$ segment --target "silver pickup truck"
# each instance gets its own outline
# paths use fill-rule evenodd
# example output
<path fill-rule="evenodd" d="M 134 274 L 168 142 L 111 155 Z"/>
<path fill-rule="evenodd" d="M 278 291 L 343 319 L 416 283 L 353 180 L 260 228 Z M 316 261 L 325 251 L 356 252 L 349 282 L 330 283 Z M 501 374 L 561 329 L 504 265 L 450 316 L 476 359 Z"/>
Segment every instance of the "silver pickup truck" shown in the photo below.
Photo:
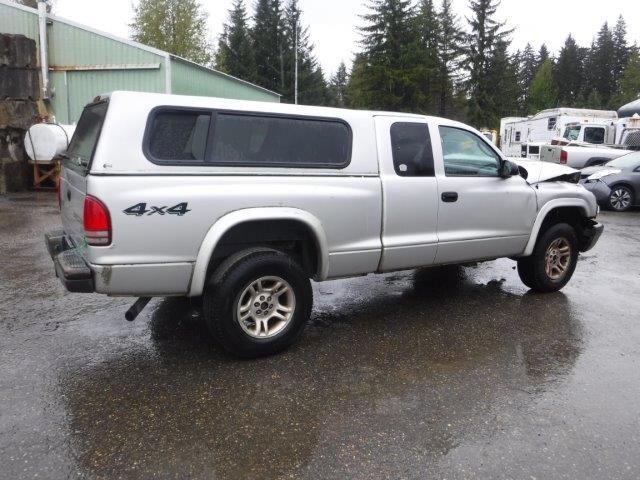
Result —
<path fill-rule="evenodd" d="M 118 92 L 96 98 L 84 110 L 63 162 L 59 194 L 63 230 L 45 235 L 58 277 L 69 291 L 140 297 L 126 315 L 132 320 L 151 296 L 203 297 L 204 317 L 214 337 L 225 348 L 237 356 L 254 357 L 281 351 L 300 335 L 312 311 L 312 291 L 310 282 L 436 265 L 465 263 L 507 257 L 515 259 L 522 282 L 537 292 L 560 290 L 572 277 L 579 253 L 593 247 L 604 227 L 595 221 L 597 208 L 594 196 L 577 183 L 580 175 L 566 167 L 538 162 L 516 164 L 508 160 L 475 129 L 451 120 L 401 113 L 386 113 L 129 92 Z"/>

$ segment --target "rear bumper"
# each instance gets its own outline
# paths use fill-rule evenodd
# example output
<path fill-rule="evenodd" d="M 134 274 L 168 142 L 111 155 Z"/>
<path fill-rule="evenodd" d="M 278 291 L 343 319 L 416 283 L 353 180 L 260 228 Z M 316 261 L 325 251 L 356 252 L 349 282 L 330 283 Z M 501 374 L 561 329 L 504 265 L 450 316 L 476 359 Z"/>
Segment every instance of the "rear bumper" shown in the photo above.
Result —
<path fill-rule="evenodd" d="M 593 248 L 599 239 L 604 229 L 604 225 L 598 222 L 592 221 L 590 225 L 584 227 L 582 231 L 581 246 L 580 251 L 585 252 Z"/>
<path fill-rule="evenodd" d="M 90 293 L 95 291 L 94 282 L 92 272 L 84 259 L 70 243 L 67 239 L 63 231 L 56 231 L 45 234 L 45 242 L 49 253 L 54 263 L 56 275 L 67 290 L 71 292 L 84 293 Z"/>

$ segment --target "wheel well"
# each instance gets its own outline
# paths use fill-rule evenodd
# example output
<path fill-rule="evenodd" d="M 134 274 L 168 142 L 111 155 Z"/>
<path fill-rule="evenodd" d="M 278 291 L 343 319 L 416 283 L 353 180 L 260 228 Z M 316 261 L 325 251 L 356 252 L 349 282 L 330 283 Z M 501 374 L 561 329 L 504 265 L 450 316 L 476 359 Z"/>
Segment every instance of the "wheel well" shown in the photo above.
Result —
<path fill-rule="evenodd" d="M 597 157 L 592 157 L 594 158 L 590 158 L 585 164 L 585 167 L 596 166 L 602 165 L 609 161 L 610 160 L 609 158 Z"/>
<path fill-rule="evenodd" d="M 637 200 L 635 188 L 630 184 L 624 181 L 619 181 L 609 186 L 610 187 L 612 191 L 615 187 L 622 186 L 626 187 L 630 189 L 634 197 L 634 201 Z"/>
<path fill-rule="evenodd" d="M 586 217 L 582 209 L 578 207 L 559 207 L 548 212 L 544 220 L 538 233 L 538 239 L 549 228 L 554 225 L 560 223 L 566 223 L 571 225 L 574 229 L 582 250 L 582 244 L 588 241 L 588 238 L 585 234 L 585 229 L 594 223 L 593 220 Z"/>
<path fill-rule="evenodd" d="M 310 278 L 316 276 L 319 272 L 319 256 L 318 245 L 312 230 L 302 222 L 294 220 L 254 220 L 241 223 L 232 227 L 225 233 L 217 244 L 210 260 L 207 271 L 207 278 L 229 256 L 246 249 L 259 246 L 272 248 L 286 253 L 296 260 Z"/>

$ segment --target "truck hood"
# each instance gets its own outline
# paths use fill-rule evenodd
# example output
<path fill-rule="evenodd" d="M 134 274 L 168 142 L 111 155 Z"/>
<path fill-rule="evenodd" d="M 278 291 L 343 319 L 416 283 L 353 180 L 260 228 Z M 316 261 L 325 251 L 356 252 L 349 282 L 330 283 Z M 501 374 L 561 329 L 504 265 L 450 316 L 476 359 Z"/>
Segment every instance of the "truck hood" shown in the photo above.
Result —
<path fill-rule="evenodd" d="M 515 163 L 519 166 L 521 174 L 529 184 L 534 184 L 542 182 L 555 181 L 564 181 L 572 183 L 578 183 L 580 176 L 579 171 L 565 165 L 541 161 L 524 160 L 520 158 L 509 158 L 509 160 Z"/>

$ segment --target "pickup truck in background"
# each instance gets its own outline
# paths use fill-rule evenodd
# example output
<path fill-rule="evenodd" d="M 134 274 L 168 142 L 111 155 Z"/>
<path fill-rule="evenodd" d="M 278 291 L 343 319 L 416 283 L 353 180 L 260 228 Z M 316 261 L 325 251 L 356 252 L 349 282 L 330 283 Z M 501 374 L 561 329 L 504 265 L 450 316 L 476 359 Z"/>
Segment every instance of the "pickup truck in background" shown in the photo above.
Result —
<path fill-rule="evenodd" d="M 177 296 L 202 297 L 204 318 L 214 338 L 229 352 L 245 358 L 275 353 L 292 344 L 304 329 L 313 305 L 311 282 L 445 264 L 458 264 L 506 257 L 516 260 L 521 281 L 535 292 L 552 292 L 563 288 L 575 272 L 579 252 L 591 249 L 604 229 L 596 220 L 597 206 L 594 196 L 579 184 L 579 174 L 570 168 L 537 161 L 515 165 L 474 128 L 454 121 L 404 113 L 375 112 L 133 92 L 118 92 L 100 97 L 85 107 L 63 162 L 59 194 L 63 229 L 45 235 L 58 277 L 69 291 L 140 297 L 126 315 L 131 321 L 151 297 Z"/>
<path fill-rule="evenodd" d="M 544 145 L 540 147 L 540 160 L 546 162 L 556 163 L 569 166 L 575 169 L 580 169 L 588 167 L 602 165 L 611 160 L 632 152 L 632 150 L 603 146 L 593 146 L 569 144 L 570 145 Z"/>

